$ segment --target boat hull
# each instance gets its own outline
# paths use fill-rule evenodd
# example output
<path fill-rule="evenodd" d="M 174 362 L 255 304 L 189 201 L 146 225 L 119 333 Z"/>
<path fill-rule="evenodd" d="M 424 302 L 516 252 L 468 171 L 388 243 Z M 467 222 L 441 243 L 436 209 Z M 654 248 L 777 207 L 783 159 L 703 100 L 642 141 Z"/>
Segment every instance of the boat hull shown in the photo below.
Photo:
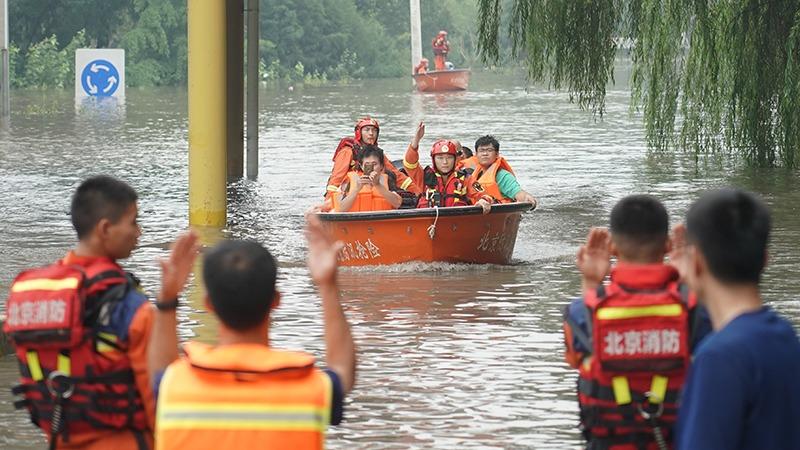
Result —
<path fill-rule="evenodd" d="M 417 74 L 413 75 L 417 89 L 423 92 L 433 92 L 450 91 L 467 90 L 471 72 L 467 69 L 456 69 L 458 70 L 438 71 L 433 71 L 422 74 Z"/>
<path fill-rule="evenodd" d="M 495 264 L 508 264 L 511 260 L 522 215 L 533 206 L 528 203 L 493 205 L 490 214 L 483 215 L 480 207 L 475 206 L 442 208 L 437 211 L 431 208 L 372 212 L 346 213 L 318 213 L 325 227 L 332 237 L 343 242 L 345 246 L 339 257 L 342 266 L 388 265 L 413 261 L 432 262 Z M 433 239 L 429 233 L 429 227 L 435 224 Z"/>

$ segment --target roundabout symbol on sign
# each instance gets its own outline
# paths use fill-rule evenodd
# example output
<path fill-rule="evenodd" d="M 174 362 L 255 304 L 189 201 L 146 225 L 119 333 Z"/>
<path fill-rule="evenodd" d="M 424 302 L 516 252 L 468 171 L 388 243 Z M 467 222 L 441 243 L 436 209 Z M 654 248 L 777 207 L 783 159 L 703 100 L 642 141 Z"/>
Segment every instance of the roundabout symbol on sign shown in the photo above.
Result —
<path fill-rule="evenodd" d="M 84 90 L 88 95 L 102 97 L 112 96 L 117 89 L 120 81 L 120 77 L 117 69 L 113 64 L 106 60 L 102 59 L 96 59 L 87 64 L 84 68 L 81 74 L 81 83 Z"/>

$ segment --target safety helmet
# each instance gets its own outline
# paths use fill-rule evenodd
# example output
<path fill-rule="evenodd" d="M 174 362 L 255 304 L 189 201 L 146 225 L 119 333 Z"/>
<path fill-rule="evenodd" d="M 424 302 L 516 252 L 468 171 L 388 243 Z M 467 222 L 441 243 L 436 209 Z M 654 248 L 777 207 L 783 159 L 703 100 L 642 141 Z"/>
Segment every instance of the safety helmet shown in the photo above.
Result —
<path fill-rule="evenodd" d="M 440 36 L 445 36 L 447 35 L 447 31 L 443 30 L 442 29 L 439 33 Z"/>
<path fill-rule="evenodd" d="M 457 157 L 457 147 L 455 143 L 449 140 L 444 139 L 440 139 L 433 144 L 431 151 L 431 156 L 433 159 L 436 155 L 447 154 Z"/>
<path fill-rule="evenodd" d="M 362 142 L 361 135 L 361 131 L 363 127 L 368 126 L 374 126 L 377 130 L 378 136 L 380 131 L 380 126 L 377 120 L 368 116 L 360 119 L 356 124 L 354 130 L 355 132 L 354 137 L 356 141 L 360 143 Z M 377 136 L 376 138 L 376 145 L 377 143 Z"/>

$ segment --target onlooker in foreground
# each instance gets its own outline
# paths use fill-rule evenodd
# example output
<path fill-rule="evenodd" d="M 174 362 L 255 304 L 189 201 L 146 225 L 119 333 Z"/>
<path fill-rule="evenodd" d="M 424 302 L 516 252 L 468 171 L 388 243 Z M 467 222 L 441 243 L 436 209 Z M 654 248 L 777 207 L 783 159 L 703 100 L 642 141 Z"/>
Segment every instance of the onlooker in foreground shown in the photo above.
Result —
<path fill-rule="evenodd" d="M 685 279 L 709 310 L 714 332 L 700 346 L 694 359 L 680 404 L 677 448 L 683 450 L 780 449 L 800 449 L 800 343 L 790 323 L 763 304 L 760 288 L 761 275 L 766 263 L 771 220 L 767 207 L 753 194 L 736 189 L 725 189 L 705 194 L 694 203 L 687 214 L 685 227 L 680 225 L 675 228 L 675 250 L 671 256 Z"/>
<path fill-rule="evenodd" d="M 275 288 L 277 269 L 273 256 L 258 243 L 243 241 L 223 241 L 206 254 L 203 265 L 203 277 L 206 290 L 206 306 L 220 320 L 218 344 L 213 346 L 192 342 L 183 346 L 187 356 L 178 360 L 175 309 L 176 302 L 162 302 L 154 324 L 149 355 L 150 369 L 155 380 L 158 400 L 156 427 L 156 449 L 185 449 L 200 450 L 269 448 L 292 449 L 323 449 L 327 425 L 341 422 L 343 397 L 352 389 L 355 379 L 355 349 L 349 327 L 340 304 L 336 278 L 338 253 L 343 244 L 328 239 L 316 215 L 308 215 L 307 237 L 309 250 L 308 265 L 311 277 L 318 287 L 322 301 L 327 369 L 316 368 L 314 357 L 308 353 L 278 350 L 269 344 L 271 312 L 279 306 L 280 294 Z M 179 257 L 177 263 L 165 262 L 165 273 L 171 273 L 170 266 L 186 267 Z M 184 256 L 193 250 L 188 249 L 174 252 Z"/>

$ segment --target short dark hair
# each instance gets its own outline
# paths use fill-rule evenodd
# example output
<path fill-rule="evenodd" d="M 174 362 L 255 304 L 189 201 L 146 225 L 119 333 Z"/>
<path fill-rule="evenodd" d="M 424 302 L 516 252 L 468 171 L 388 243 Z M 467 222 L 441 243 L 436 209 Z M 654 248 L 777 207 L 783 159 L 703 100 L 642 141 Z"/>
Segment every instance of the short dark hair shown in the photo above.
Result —
<path fill-rule="evenodd" d="M 375 156 L 379 161 L 381 165 L 384 165 L 384 152 L 381 148 L 376 145 L 363 145 L 358 160 L 360 164 L 363 160 L 363 159 L 369 156 Z"/>
<path fill-rule="evenodd" d="M 494 136 L 490 135 L 486 135 L 477 139 L 475 143 L 475 148 L 476 152 L 480 146 L 488 145 L 492 145 L 495 151 L 499 152 L 500 148 L 500 144 Z"/>
<path fill-rule="evenodd" d="M 649 195 L 631 195 L 619 200 L 612 209 L 610 216 L 610 228 L 612 238 L 620 253 L 620 257 L 640 262 L 662 262 L 669 231 L 669 220 L 667 210 L 659 200 Z"/>
<path fill-rule="evenodd" d="M 473 156 L 473 150 L 468 147 L 464 146 L 463 145 L 461 150 L 463 159 L 464 158 L 469 158 Z"/>
<path fill-rule="evenodd" d="M 92 230 L 101 219 L 107 219 L 113 223 L 117 222 L 129 207 L 137 201 L 138 197 L 134 189 L 126 183 L 110 176 L 101 175 L 88 178 L 79 185 L 72 198 L 70 210 L 71 220 L 79 239 L 82 239 L 90 234 Z"/>
<path fill-rule="evenodd" d="M 727 188 L 709 192 L 703 195 L 692 205 L 687 213 L 686 223 L 688 240 L 697 246 L 705 258 L 712 275 L 723 282 L 736 283 L 759 283 L 764 268 L 771 225 L 770 211 L 760 198 L 753 194 L 739 189 Z"/>
<path fill-rule="evenodd" d="M 216 314 L 224 325 L 236 331 L 247 331 L 261 324 L 268 317 L 275 293 L 275 286 L 277 274 L 277 268 L 275 260 L 268 250 L 256 242 L 237 240 L 227 240 L 218 244 L 206 253 L 203 262 L 203 277 L 208 296 Z"/>

